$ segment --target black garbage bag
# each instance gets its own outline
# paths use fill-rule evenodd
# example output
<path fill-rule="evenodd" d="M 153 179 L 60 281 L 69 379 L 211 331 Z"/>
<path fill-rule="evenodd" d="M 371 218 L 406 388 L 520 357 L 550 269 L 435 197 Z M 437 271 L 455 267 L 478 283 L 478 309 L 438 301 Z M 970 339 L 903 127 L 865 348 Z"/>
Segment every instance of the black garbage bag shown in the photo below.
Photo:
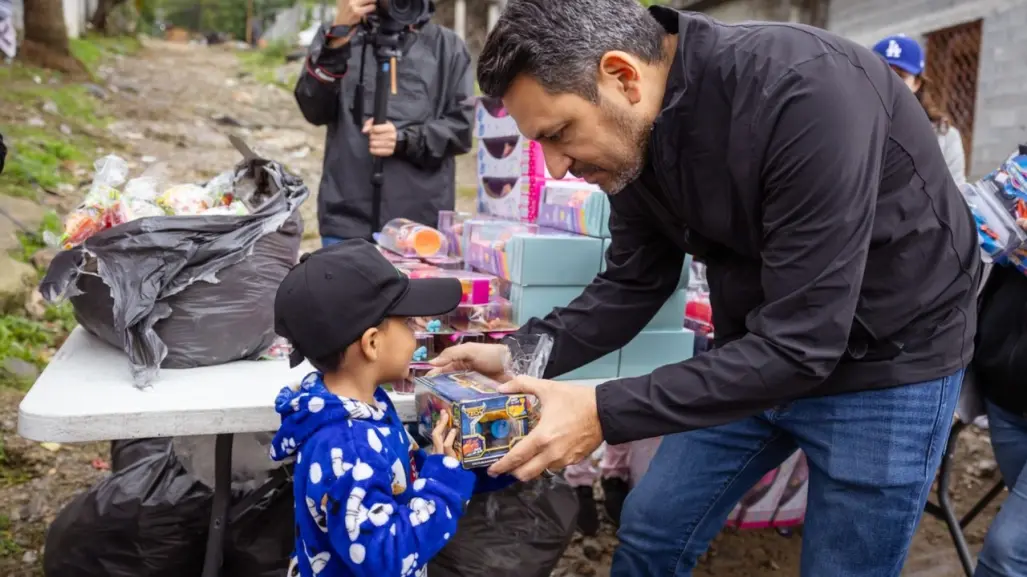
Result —
<path fill-rule="evenodd" d="M 63 297 L 70 298 L 78 323 L 92 334 L 129 354 L 135 385 L 146 388 L 155 378 L 159 368 L 190 368 L 259 357 L 274 341 L 273 302 L 277 287 L 297 259 L 303 227 L 298 208 L 310 193 L 299 178 L 288 173 L 279 163 L 257 157 L 236 140 L 245 158 L 235 169 L 234 190 L 237 197 L 262 199 L 256 211 L 246 215 L 173 216 L 141 218 L 99 232 L 77 247 L 57 254 L 40 286 L 41 294 L 52 302 Z"/>
<path fill-rule="evenodd" d="M 212 490 L 187 472 L 174 454 L 170 439 L 146 439 L 112 443 L 112 474 L 75 499 L 61 511 L 48 531 L 43 566 L 46 577 L 200 577 L 213 498 Z M 222 576 L 227 577 L 281 577 L 287 571 L 293 540 L 292 484 L 283 482 L 273 491 L 233 491 L 233 507 L 225 543 Z"/>
<path fill-rule="evenodd" d="M 578 503 L 574 490 L 560 477 L 550 479 L 517 484 L 501 491 L 473 496 L 452 540 L 429 564 L 428 573 L 431 577 L 549 577 L 571 540 L 576 526 Z"/>

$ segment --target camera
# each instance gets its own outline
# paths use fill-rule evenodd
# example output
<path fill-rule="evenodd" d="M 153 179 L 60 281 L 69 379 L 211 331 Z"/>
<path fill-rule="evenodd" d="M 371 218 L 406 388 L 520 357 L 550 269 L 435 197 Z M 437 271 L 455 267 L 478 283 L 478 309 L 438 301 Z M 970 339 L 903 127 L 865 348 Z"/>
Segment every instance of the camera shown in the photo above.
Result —
<path fill-rule="evenodd" d="M 431 13 L 431 0 L 377 0 L 376 11 L 369 20 L 386 34 L 398 34 L 410 26 L 414 25 L 426 18 Z"/>

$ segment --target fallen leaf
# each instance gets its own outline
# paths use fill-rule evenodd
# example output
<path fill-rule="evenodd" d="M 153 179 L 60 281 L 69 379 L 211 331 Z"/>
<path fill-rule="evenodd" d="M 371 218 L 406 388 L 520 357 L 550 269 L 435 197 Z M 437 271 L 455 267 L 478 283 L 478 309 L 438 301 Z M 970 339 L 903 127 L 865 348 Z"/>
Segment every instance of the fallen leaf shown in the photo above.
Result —
<path fill-rule="evenodd" d="M 57 452 L 61 447 L 60 443 L 44 442 L 39 445 L 48 451 L 53 452 Z"/>

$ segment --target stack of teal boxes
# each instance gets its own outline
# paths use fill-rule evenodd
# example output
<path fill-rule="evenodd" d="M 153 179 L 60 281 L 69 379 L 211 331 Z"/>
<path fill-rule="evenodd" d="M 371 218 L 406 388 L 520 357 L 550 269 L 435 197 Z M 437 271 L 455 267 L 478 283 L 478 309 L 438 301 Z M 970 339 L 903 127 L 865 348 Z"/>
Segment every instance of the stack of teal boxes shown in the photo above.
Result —
<path fill-rule="evenodd" d="M 469 220 L 464 223 L 463 238 L 465 257 L 472 268 L 498 276 L 508 281 L 508 295 L 516 324 L 522 324 L 532 317 L 543 317 L 557 307 L 566 306 L 579 295 L 605 267 L 605 251 L 610 242 L 608 229 L 609 201 L 605 194 L 585 183 L 551 182 L 543 189 L 540 200 L 537 225 L 489 220 Z M 683 326 L 688 265 L 686 261 L 679 287 L 643 331 L 625 347 L 558 378 L 562 380 L 626 377 L 645 374 L 662 365 L 680 361 L 690 357 L 693 349 L 693 334 Z M 481 248 L 488 246 L 490 250 L 474 250 L 467 247 Z"/>

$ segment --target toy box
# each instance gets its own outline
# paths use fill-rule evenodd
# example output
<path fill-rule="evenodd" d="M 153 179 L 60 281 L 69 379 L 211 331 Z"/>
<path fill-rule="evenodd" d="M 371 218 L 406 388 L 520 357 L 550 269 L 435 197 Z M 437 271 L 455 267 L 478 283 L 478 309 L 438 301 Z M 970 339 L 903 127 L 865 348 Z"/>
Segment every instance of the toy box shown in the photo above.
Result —
<path fill-rule="evenodd" d="M 463 291 L 461 304 L 486 304 L 498 297 L 498 281 L 495 277 L 471 271 L 438 269 L 427 265 L 423 267 L 396 267 L 411 278 L 455 278 L 460 281 Z"/>
<path fill-rule="evenodd" d="M 462 256 L 462 245 L 463 223 L 475 217 L 471 213 L 444 210 L 439 212 L 437 227 L 447 239 L 448 250 L 450 255 L 459 257 Z"/>
<path fill-rule="evenodd" d="M 648 374 L 658 367 L 683 361 L 692 357 L 694 348 L 694 334 L 688 329 L 681 328 L 674 330 L 645 330 L 637 335 L 633 340 L 621 349 L 618 377 L 636 377 Z"/>
<path fill-rule="evenodd" d="M 1027 235 L 1016 223 L 1017 219 L 1027 218 L 1027 147 L 1021 146 L 1019 152 L 1013 155 L 998 169 L 975 183 L 968 183 L 961 186 L 961 191 L 975 218 L 981 247 L 987 258 L 998 264 L 1011 265 L 1027 275 Z"/>
<path fill-rule="evenodd" d="M 489 137 L 512 136 L 521 136 L 515 120 L 507 114 L 499 98 L 481 97 L 478 101 L 475 118 L 477 138 L 481 139 Z"/>
<path fill-rule="evenodd" d="M 538 216 L 536 223 L 542 226 L 594 237 L 606 238 L 610 236 L 609 229 L 610 207 L 608 196 L 596 186 L 583 182 L 561 181 L 552 181 L 546 183 L 541 193 Z"/>
<path fill-rule="evenodd" d="M 497 392 L 498 382 L 470 371 L 415 378 L 415 403 L 420 434 L 429 439 L 443 411 L 449 414 L 450 423 L 457 431 L 455 446 L 456 452 L 464 467 L 469 469 L 487 466 L 498 460 L 538 422 L 538 403 L 532 396 L 520 394 L 508 395 Z"/>
<path fill-rule="evenodd" d="M 776 469 L 766 474 L 740 501 L 728 517 L 727 525 L 747 529 L 755 529 L 773 527 L 788 527 L 801 524 L 804 519 L 808 486 L 808 467 L 805 456 L 801 451 L 797 451 Z"/>

